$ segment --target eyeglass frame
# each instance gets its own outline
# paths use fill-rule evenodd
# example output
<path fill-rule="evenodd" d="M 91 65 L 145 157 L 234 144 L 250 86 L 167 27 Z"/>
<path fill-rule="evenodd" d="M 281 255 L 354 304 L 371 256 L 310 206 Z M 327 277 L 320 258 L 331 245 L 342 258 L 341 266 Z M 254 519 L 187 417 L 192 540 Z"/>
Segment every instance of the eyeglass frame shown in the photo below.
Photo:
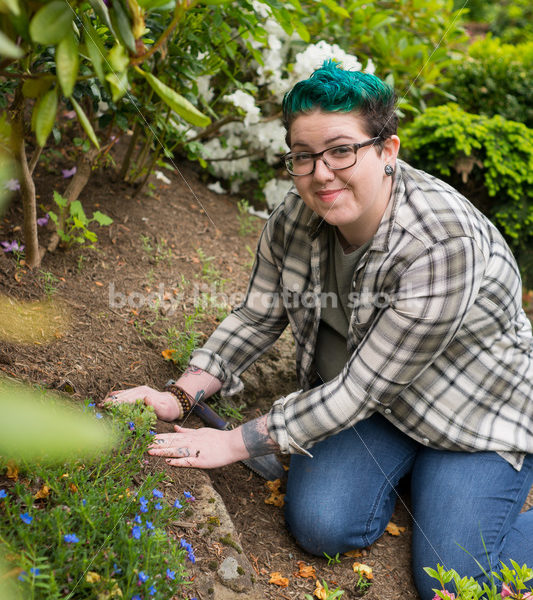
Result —
<path fill-rule="evenodd" d="M 378 136 L 359 143 L 355 143 L 341 144 L 327 148 L 320 152 L 312 153 L 303 151 L 301 152 L 290 152 L 282 156 L 286 169 L 292 177 L 296 177 L 305 176 L 313 174 L 316 168 L 316 161 L 320 158 L 328 169 L 335 171 L 338 170 L 343 170 L 354 166 L 357 162 L 357 152 L 360 148 L 368 146 L 379 141 L 384 140 L 383 136 Z M 331 167 L 323 157 L 324 153 L 339 147 L 352 147 L 354 150 L 354 162 L 350 165 L 342 167 Z M 287 161 L 292 156 L 299 154 L 308 154 L 313 161 L 313 168 L 309 173 L 301 174 L 297 174 L 290 171 L 287 165 Z"/>

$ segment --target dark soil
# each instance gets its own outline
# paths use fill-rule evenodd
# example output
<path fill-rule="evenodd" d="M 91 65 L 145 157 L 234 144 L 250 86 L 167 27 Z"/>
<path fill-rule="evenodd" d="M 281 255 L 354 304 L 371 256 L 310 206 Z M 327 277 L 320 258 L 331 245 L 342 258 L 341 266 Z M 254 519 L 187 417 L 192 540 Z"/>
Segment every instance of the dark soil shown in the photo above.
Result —
<path fill-rule="evenodd" d="M 4 375 L 66 392 L 76 399 L 102 400 L 110 390 L 145 384 L 161 389 L 167 379 L 180 375 L 176 365 L 163 359 L 161 352 L 170 346 L 163 335 L 171 327 L 183 332 L 186 316 L 193 314 L 195 288 L 208 287 L 223 279 L 225 294 L 244 293 L 261 222 L 256 219 L 254 232 L 241 236 L 236 198 L 210 193 L 193 167 L 180 165 L 180 174 L 165 173 L 173 182 L 168 186 L 153 178 L 152 193 L 135 196 L 135 189 L 113 179 L 113 171 L 95 172 L 81 197 L 86 213 L 98 209 L 115 219 L 110 227 L 96 228 L 99 239 L 95 250 L 78 247 L 46 254 L 39 269 L 29 270 L 10 255 L 0 256 L 0 294 L 24 301 L 49 297 L 67 307 L 71 316 L 64 332 L 59 328 L 51 343 L 23 344 L 0 342 L 0 369 Z M 359 597 L 352 565 L 355 560 L 373 567 L 374 583 L 365 596 L 370 600 L 416 599 L 409 568 L 409 517 L 407 500 L 399 501 L 392 521 L 407 529 L 396 537 L 386 534 L 358 558 L 340 557 L 340 563 L 329 565 L 325 558 L 315 558 L 299 549 L 284 527 L 282 508 L 264 503 L 270 493 L 263 480 L 239 464 L 208 472 L 236 525 L 244 550 L 255 570 L 262 597 L 269 599 L 304 599 L 304 593 L 313 594 L 315 580 L 295 577 L 299 561 L 315 566 L 317 577 L 345 590 L 344 599 Z M 265 412 L 276 397 L 295 389 L 294 366 L 290 336 L 286 335 L 245 374 L 246 391 L 228 402 L 248 419 Z M 52 190 L 63 191 L 66 183 L 58 173 L 72 164 L 55 164 L 49 172 L 43 169 L 35 177 L 42 211 L 52 209 Z M 0 240 L 21 239 L 22 210 L 16 197 L 0 225 Z M 197 568 L 206 571 L 216 549 L 209 546 L 194 528 L 186 530 L 198 556 Z M 172 480 L 179 493 L 184 489 L 195 491 L 200 473 L 191 469 L 174 469 Z M 199 343 L 215 328 L 222 316 L 216 309 L 205 309 L 194 328 L 203 333 Z M 272 571 L 290 579 L 288 587 L 281 588 L 268 583 Z M 139 301 L 162 289 L 166 300 L 159 306 Z M 51 231 L 41 230 L 41 241 L 45 246 Z M 192 584 L 190 595 L 207 600 Z M 202 426 L 194 416 L 187 421 L 188 426 Z M 152 461 L 153 469 L 161 468 L 160 462 Z"/>

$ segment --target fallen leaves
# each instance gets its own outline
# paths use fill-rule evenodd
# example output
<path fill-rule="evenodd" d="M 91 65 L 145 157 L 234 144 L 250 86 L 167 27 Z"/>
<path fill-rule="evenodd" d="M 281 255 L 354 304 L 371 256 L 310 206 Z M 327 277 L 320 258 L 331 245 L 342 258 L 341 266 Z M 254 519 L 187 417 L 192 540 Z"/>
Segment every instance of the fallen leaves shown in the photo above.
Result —
<path fill-rule="evenodd" d="M 49 486 L 45 484 L 41 488 L 34 496 L 35 501 L 36 500 L 41 499 L 45 499 L 49 496 L 50 492 L 50 488 Z"/>
<path fill-rule="evenodd" d="M 364 554 L 362 550 L 357 550 L 359 549 L 355 550 L 352 550 L 345 553 L 343 554 L 346 556 L 352 558 L 358 558 L 364 556 Z"/>
<path fill-rule="evenodd" d="M 284 504 L 284 494 L 279 490 L 281 483 L 281 479 L 277 479 L 272 481 L 268 481 L 265 483 L 266 487 L 270 490 L 271 494 L 264 500 L 265 504 L 270 504 L 281 508 Z"/>
<path fill-rule="evenodd" d="M 287 587 L 289 584 L 289 579 L 285 577 L 282 576 L 280 572 L 273 572 L 270 576 L 269 583 L 272 584 L 282 587 Z"/>
<path fill-rule="evenodd" d="M 406 527 L 402 527 L 395 524 L 391 521 L 387 524 L 387 525 L 385 529 L 386 532 L 393 536 L 400 536 L 406 529 Z"/>
<path fill-rule="evenodd" d="M 18 480 L 19 469 L 16 463 L 12 460 L 8 460 L 7 465 L 7 477 L 16 481 Z"/>

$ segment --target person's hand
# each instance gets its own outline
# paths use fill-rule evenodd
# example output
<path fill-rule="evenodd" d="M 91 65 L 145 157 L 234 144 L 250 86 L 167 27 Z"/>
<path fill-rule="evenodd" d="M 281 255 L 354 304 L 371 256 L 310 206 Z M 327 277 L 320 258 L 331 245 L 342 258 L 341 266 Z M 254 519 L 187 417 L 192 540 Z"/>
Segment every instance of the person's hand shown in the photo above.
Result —
<path fill-rule="evenodd" d="M 149 448 L 149 455 L 165 457 L 168 464 L 180 467 L 215 468 L 222 466 L 250 457 L 245 447 L 240 429 L 222 431 L 210 428 L 191 429 L 175 426 L 176 433 L 167 433 L 155 435 L 154 442 Z"/>
<path fill-rule="evenodd" d="M 138 400 L 142 400 L 147 405 L 153 407 L 158 418 L 165 421 L 172 421 L 183 418 L 183 411 L 175 396 L 169 392 L 160 392 L 147 386 L 140 386 L 125 390 L 112 391 L 102 402 L 103 405 L 115 403 L 134 403 Z"/>

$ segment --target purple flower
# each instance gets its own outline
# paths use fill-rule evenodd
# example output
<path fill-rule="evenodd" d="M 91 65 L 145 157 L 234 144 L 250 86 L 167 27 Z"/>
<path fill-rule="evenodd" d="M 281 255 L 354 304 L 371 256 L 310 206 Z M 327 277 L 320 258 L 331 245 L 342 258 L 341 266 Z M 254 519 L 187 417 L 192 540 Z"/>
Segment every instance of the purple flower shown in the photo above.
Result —
<path fill-rule="evenodd" d="M 77 170 L 76 166 L 75 166 L 70 169 L 64 169 L 62 170 L 62 174 L 63 178 L 69 178 L 73 176 L 76 172 Z"/>
<path fill-rule="evenodd" d="M 184 538 L 180 538 L 180 546 L 187 551 L 188 554 L 188 558 L 190 562 L 195 563 L 195 557 L 193 549 L 191 544 L 187 542 Z"/>
<path fill-rule="evenodd" d="M 168 568 L 167 567 L 166 575 L 167 579 L 174 580 L 176 572 L 171 570 Z"/>
<path fill-rule="evenodd" d="M 183 493 L 187 502 L 193 502 L 195 501 L 195 497 L 189 492 L 188 491 L 184 491 Z"/>
<path fill-rule="evenodd" d="M 66 543 L 70 543 L 74 544 L 79 542 L 79 538 L 75 535 L 77 534 L 65 534 L 64 536 L 64 540 Z"/>
<path fill-rule="evenodd" d="M 49 220 L 49 216 L 47 213 L 44 217 L 36 219 L 38 220 L 36 221 L 38 226 L 44 226 L 48 224 Z"/>
<path fill-rule="evenodd" d="M 132 529 L 132 537 L 137 540 L 141 538 L 141 527 L 138 526 L 134 526 Z"/>
<path fill-rule="evenodd" d="M 2 241 L 1 244 L 3 247 L 3 251 L 7 253 L 8 252 L 22 252 L 24 248 L 24 245 L 19 245 L 17 241 L 15 240 L 11 242 L 6 241 Z"/>
<path fill-rule="evenodd" d="M 30 524 L 32 522 L 33 518 L 32 516 L 27 513 L 21 513 L 20 516 L 21 520 L 26 524 Z"/>
<path fill-rule="evenodd" d="M 160 504 L 162 503 L 159 503 L 159 502 L 155 504 L 154 507 L 156 510 L 160 510 L 164 507 Z"/>
<path fill-rule="evenodd" d="M 138 575 L 140 584 L 141 583 L 145 583 L 149 578 L 148 574 L 147 576 L 143 571 L 140 571 Z"/>
<path fill-rule="evenodd" d="M 160 491 L 156 489 L 154 489 L 152 493 L 154 497 L 159 498 L 159 499 L 163 498 L 163 493 Z"/>
<path fill-rule="evenodd" d="M 20 190 L 20 184 L 18 180 L 14 178 L 7 181 L 6 181 L 4 185 L 5 189 L 9 190 L 10 191 L 16 191 Z"/>
<path fill-rule="evenodd" d="M 176 499 L 173 505 L 173 507 L 179 509 L 183 508 L 183 506 L 180 502 L 179 499 Z"/>
<path fill-rule="evenodd" d="M 7 493 L 5 489 L 0 489 L 0 499 L 3 499 L 7 497 Z"/>

